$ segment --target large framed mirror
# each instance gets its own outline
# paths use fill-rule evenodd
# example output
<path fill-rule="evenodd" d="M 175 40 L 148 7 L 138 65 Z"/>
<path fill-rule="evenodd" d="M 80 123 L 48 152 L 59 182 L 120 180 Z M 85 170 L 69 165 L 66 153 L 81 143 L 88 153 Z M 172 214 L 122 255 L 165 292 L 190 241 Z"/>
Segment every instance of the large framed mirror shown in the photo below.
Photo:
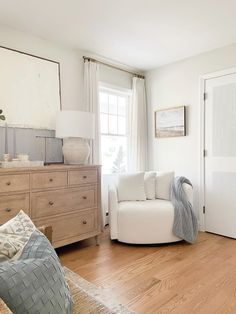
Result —
<path fill-rule="evenodd" d="M 55 128 L 56 114 L 61 108 L 61 93 L 60 64 L 59 62 L 6 47 L 0 46 L 0 107 L 6 117 L 6 122 L 0 124 L 0 155 L 6 152 L 6 148 L 13 157 L 20 153 L 29 154 L 31 160 L 41 160 L 53 162 L 58 162 L 62 161 L 61 148 L 61 141 L 55 139 Z M 6 125 L 7 127 L 7 138 L 6 135 Z"/>

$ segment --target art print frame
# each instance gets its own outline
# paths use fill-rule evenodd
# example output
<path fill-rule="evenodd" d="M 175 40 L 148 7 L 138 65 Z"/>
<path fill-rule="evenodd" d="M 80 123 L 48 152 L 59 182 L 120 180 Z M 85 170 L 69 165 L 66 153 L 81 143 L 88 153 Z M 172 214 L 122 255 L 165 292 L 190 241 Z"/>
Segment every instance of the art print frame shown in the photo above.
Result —
<path fill-rule="evenodd" d="M 176 106 L 178 107 L 173 107 L 154 111 L 155 127 L 155 138 L 181 137 L 186 136 L 186 106 Z"/>

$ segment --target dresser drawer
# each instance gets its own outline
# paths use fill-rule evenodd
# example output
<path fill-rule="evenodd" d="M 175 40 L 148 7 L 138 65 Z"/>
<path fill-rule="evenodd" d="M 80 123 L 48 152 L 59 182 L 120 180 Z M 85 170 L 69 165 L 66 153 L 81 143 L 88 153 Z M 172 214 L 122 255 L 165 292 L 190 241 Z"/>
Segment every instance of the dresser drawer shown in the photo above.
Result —
<path fill-rule="evenodd" d="M 1 175 L 0 178 L 0 192 L 15 192 L 29 190 L 29 174 L 17 174 L 15 175 Z"/>
<path fill-rule="evenodd" d="M 23 210 L 28 216 L 29 214 L 29 194 L 17 194 L 19 195 L 5 196 L 1 196 L 0 199 L 0 224 L 2 224 L 17 215 L 20 210 Z"/>
<path fill-rule="evenodd" d="M 49 188 L 66 187 L 67 185 L 67 172 L 65 171 L 61 171 L 63 172 L 52 172 L 40 173 L 36 173 L 32 174 L 31 179 L 32 185 L 32 189 L 42 189 Z"/>
<path fill-rule="evenodd" d="M 65 190 L 38 192 L 32 193 L 31 205 L 31 209 L 32 217 L 35 218 L 51 216 L 56 214 L 60 214 L 77 210 L 88 208 L 95 207 L 97 195 L 96 194 L 96 186 L 86 188 Z"/>
<path fill-rule="evenodd" d="M 72 170 L 74 171 L 69 171 L 69 185 L 76 185 L 90 183 L 96 183 L 98 179 L 97 171 L 95 170 Z"/>
<path fill-rule="evenodd" d="M 53 245 L 57 247 L 57 243 L 65 239 L 70 243 L 70 238 L 78 237 L 84 234 L 97 230 L 97 224 L 96 219 L 97 221 L 95 210 L 87 210 L 89 211 L 84 211 L 80 213 L 72 214 L 68 216 L 63 216 L 55 218 L 48 218 L 43 220 L 41 219 L 35 222 L 36 226 L 44 226 L 42 225 L 52 226 L 52 241 Z"/>

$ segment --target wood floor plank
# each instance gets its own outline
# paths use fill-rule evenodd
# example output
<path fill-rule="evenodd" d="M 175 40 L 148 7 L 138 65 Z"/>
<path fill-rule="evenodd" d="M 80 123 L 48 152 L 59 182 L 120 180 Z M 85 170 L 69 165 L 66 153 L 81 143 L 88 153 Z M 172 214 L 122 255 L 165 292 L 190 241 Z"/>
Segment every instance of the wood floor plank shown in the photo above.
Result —
<path fill-rule="evenodd" d="M 96 246 L 93 239 L 85 241 L 59 249 L 58 253 L 62 263 L 89 281 L 102 288 L 106 294 L 127 306 L 138 313 L 153 314 L 171 313 L 180 314 L 201 313 L 205 314 L 218 313 L 216 314 L 236 313 L 236 241 L 231 239 L 207 233 L 200 233 L 196 245 L 190 245 L 183 242 L 167 245 L 146 246 L 126 245 L 109 239 L 109 231 L 107 230 L 102 237 L 100 246 Z"/>

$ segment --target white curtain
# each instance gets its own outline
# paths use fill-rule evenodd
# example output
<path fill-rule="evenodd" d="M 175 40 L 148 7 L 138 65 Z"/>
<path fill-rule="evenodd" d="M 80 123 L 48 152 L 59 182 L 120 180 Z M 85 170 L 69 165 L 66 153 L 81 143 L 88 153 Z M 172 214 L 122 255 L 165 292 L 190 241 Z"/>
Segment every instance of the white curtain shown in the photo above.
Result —
<path fill-rule="evenodd" d="M 84 102 L 85 110 L 91 112 L 95 114 L 95 138 L 90 141 L 90 150 L 91 148 L 90 161 L 89 159 L 90 164 L 101 164 L 101 144 L 100 121 L 100 115 L 99 92 L 99 66 L 96 62 L 85 60 L 84 65 Z M 101 186 L 102 190 L 101 197 L 102 223 L 102 227 L 105 225 L 106 217 L 105 207 L 107 194 L 106 189 L 104 189 L 104 181 L 102 176 L 101 181 L 102 179 Z"/>
<path fill-rule="evenodd" d="M 89 160 L 91 164 L 100 164 L 101 160 L 100 143 L 101 143 L 100 136 L 100 117 L 99 94 L 99 65 L 95 62 L 90 61 L 85 59 L 84 68 L 84 105 L 86 111 L 91 112 L 95 114 L 95 138 L 90 141 L 90 150 L 91 148 L 90 160 Z"/>
<path fill-rule="evenodd" d="M 132 96 L 129 114 L 129 120 L 130 124 L 129 131 L 128 159 L 128 171 L 130 172 L 143 171 L 147 170 L 147 112 L 146 101 L 145 80 L 134 76 L 132 84 Z"/>

